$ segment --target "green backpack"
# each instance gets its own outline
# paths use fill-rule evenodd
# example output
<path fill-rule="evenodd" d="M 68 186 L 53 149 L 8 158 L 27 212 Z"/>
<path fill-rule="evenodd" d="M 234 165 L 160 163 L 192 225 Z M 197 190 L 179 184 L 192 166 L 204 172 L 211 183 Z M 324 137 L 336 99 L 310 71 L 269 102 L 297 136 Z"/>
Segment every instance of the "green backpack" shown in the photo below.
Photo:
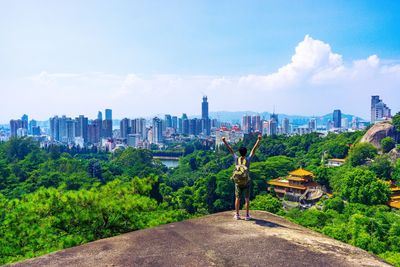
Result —
<path fill-rule="evenodd" d="M 241 157 L 239 157 L 235 166 L 232 177 L 230 178 L 240 187 L 246 187 L 249 181 L 249 173 L 248 169 L 246 165 L 246 160 L 244 157 L 240 163 Z"/>

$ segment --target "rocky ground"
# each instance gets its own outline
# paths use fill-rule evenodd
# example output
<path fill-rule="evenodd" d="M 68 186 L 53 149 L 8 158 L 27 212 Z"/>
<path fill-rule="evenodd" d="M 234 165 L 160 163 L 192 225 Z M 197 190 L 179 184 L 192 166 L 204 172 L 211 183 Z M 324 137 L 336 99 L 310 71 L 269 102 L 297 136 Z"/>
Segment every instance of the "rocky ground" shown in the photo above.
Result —
<path fill-rule="evenodd" d="M 252 214 L 255 219 L 251 221 L 233 220 L 233 212 L 227 212 L 219 213 L 199 218 L 165 225 L 149 229 L 137 231 L 75 247 L 11 265 L 20 267 L 67 266 L 297 266 L 391 266 L 367 252 L 327 237 L 292 223 L 278 216 L 266 212 L 254 211 Z"/>

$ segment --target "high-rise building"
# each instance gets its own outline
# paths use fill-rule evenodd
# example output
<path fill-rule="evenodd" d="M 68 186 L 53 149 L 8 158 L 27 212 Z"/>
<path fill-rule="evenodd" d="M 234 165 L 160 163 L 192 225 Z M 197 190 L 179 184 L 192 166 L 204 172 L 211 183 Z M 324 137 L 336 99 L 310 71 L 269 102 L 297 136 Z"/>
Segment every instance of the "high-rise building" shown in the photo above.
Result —
<path fill-rule="evenodd" d="M 348 118 L 345 117 L 341 119 L 341 127 L 344 129 L 348 129 L 349 127 L 349 123 Z"/>
<path fill-rule="evenodd" d="M 32 119 L 33 120 L 29 121 L 28 134 L 32 134 L 33 136 L 33 127 L 36 127 L 37 125 L 37 121 Z"/>
<path fill-rule="evenodd" d="M 282 133 L 288 135 L 290 134 L 290 125 L 289 120 L 288 118 L 284 118 L 282 122 Z"/>
<path fill-rule="evenodd" d="M 273 136 L 273 135 L 277 135 L 278 131 L 277 130 L 279 121 L 278 120 L 278 114 L 273 113 L 273 114 L 270 115 L 269 127 L 269 131 L 268 135 Z"/>
<path fill-rule="evenodd" d="M 17 136 L 17 132 L 19 128 L 23 128 L 23 121 L 21 120 L 10 120 L 10 129 L 11 137 L 15 137 Z"/>
<path fill-rule="evenodd" d="M 50 136 L 52 141 L 60 141 L 59 121 L 59 117 L 57 116 L 55 116 L 49 119 L 50 123 Z"/>
<path fill-rule="evenodd" d="M 76 137 L 80 137 L 83 139 L 84 143 L 88 142 L 88 118 L 83 115 L 79 115 L 79 117 L 75 118 L 75 135 Z"/>
<path fill-rule="evenodd" d="M 244 115 L 242 118 L 242 129 L 244 133 L 250 133 L 252 131 L 251 122 L 251 116 L 247 115 Z"/>
<path fill-rule="evenodd" d="M 172 116 L 172 129 L 173 127 L 176 131 L 178 128 L 178 120 L 177 116 Z"/>
<path fill-rule="evenodd" d="M 102 112 L 100 111 L 98 111 L 98 115 L 97 118 L 99 121 L 103 121 L 103 119 Z"/>
<path fill-rule="evenodd" d="M 358 121 L 357 117 L 354 116 L 352 119 L 352 125 L 351 126 L 353 130 L 357 130 L 358 128 Z"/>
<path fill-rule="evenodd" d="M 260 115 L 254 115 L 256 116 L 252 116 L 251 124 L 251 128 L 253 132 L 261 132 L 261 122 Z"/>
<path fill-rule="evenodd" d="M 200 129 L 201 127 L 200 132 L 205 135 L 209 136 L 210 135 L 211 127 L 211 122 L 209 116 L 209 107 L 207 99 L 207 96 L 203 96 L 203 99 L 201 107 L 202 111 L 202 115 L 200 123 L 201 124 Z"/>
<path fill-rule="evenodd" d="M 386 118 L 390 118 L 391 116 L 391 109 L 378 97 L 380 96 L 372 96 L 371 99 L 371 123 L 375 123 L 375 122 Z"/>
<path fill-rule="evenodd" d="M 97 144 L 99 143 L 101 139 L 101 135 L 102 123 L 100 120 L 96 119 L 97 120 L 93 120 L 88 126 L 88 142 L 92 144 Z"/>
<path fill-rule="evenodd" d="M 208 107 L 207 96 L 203 96 L 202 109 L 202 119 L 208 119 L 209 117 Z"/>
<path fill-rule="evenodd" d="M 310 132 L 315 132 L 317 129 L 317 123 L 315 118 L 311 118 L 308 123 L 308 127 Z"/>
<path fill-rule="evenodd" d="M 154 117 L 152 123 L 153 121 L 152 134 L 153 134 L 152 138 L 152 142 L 156 144 L 162 144 L 163 142 L 163 122 L 160 118 L 156 117 Z"/>
<path fill-rule="evenodd" d="M 110 109 L 106 109 L 105 112 L 105 119 L 107 120 L 111 120 L 112 122 L 112 110 Z"/>
<path fill-rule="evenodd" d="M 177 121 L 177 133 L 182 134 L 183 132 L 183 124 L 182 126 L 183 121 L 182 118 L 178 118 Z"/>
<path fill-rule="evenodd" d="M 341 128 L 341 121 L 342 117 L 341 114 L 341 110 L 337 109 L 338 110 L 334 110 L 333 115 L 333 127 L 339 129 Z"/>
<path fill-rule="evenodd" d="M 129 133 L 131 133 L 130 130 L 130 120 L 127 118 L 125 118 L 120 121 L 120 137 L 123 138 L 127 138 Z"/>
<path fill-rule="evenodd" d="M 170 127 L 172 127 L 172 119 L 171 115 L 167 114 L 165 116 L 165 128 Z"/>
<path fill-rule="evenodd" d="M 27 126 L 28 124 L 28 115 L 26 114 L 24 114 L 21 118 L 22 121 L 26 123 Z"/>
<path fill-rule="evenodd" d="M 41 131 L 40 126 L 33 126 L 31 130 L 32 131 L 32 135 L 35 136 L 39 136 L 41 135 Z"/>

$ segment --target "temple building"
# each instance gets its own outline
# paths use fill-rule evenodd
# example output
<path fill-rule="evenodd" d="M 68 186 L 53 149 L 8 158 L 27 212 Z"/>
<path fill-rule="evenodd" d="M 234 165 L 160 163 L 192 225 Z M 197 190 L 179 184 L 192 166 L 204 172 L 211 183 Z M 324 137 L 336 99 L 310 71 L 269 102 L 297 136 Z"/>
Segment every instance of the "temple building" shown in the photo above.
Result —
<path fill-rule="evenodd" d="M 313 202 L 318 200 L 323 194 L 323 192 L 320 185 L 314 181 L 314 175 L 310 172 L 303 169 L 297 169 L 297 170 L 290 172 L 288 176 L 275 179 L 268 182 L 270 191 L 274 191 L 278 197 L 297 202 Z"/>
<path fill-rule="evenodd" d="M 395 185 L 396 184 L 392 183 L 390 185 L 390 189 L 392 193 L 391 197 L 389 201 L 388 205 L 393 208 L 400 209 L 400 187 Z"/>

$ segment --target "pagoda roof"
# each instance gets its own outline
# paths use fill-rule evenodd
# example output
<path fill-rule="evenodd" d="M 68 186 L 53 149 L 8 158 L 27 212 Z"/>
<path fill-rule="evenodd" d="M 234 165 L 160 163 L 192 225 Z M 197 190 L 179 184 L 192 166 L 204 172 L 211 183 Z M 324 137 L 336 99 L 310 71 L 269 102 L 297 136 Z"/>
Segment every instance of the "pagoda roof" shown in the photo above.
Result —
<path fill-rule="evenodd" d="M 400 201 L 389 201 L 389 203 L 388 203 L 390 207 L 400 209 Z"/>
<path fill-rule="evenodd" d="M 301 177 L 309 176 L 313 177 L 314 176 L 313 173 L 312 173 L 301 168 L 299 169 L 298 169 L 289 173 L 289 175 Z"/>
<path fill-rule="evenodd" d="M 306 190 L 306 187 L 302 185 L 293 185 L 289 184 L 289 183 L 286 179 L 282 178 L 279 178 L 275 179 L 268 181 L 268 184 L 278 186 L 297 189 L 303 190 Z"/>

